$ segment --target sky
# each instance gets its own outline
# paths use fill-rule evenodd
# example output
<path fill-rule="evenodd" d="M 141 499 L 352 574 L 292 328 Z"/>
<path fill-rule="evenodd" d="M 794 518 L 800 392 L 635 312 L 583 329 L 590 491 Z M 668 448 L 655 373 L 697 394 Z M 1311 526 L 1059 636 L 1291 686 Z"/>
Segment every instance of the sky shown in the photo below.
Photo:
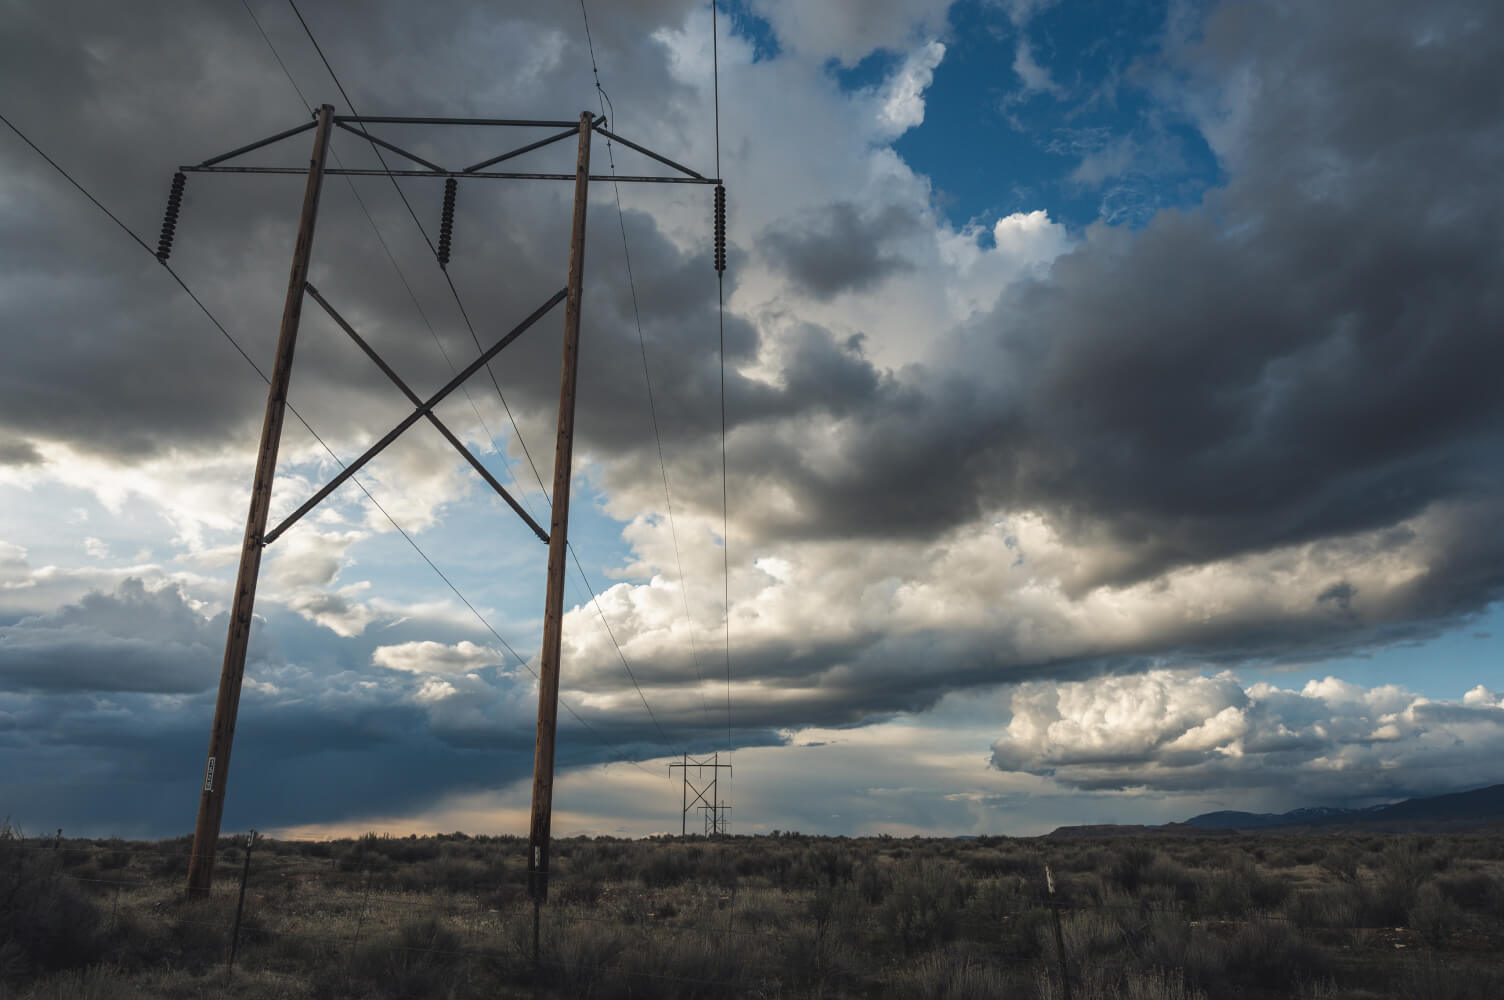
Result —
<path fill-rule="evenodd" d="M 1065 823 L 1161 823 L 1212 810 L 1362 805 L 1499 783 L 1504 742 L 1504 198 L 1504 7 L 1477 1 L 738 0 L 717 9 L 683 0 L 535 3 L 299 3 L 341 91 L 287 2 L 7 0 L 0 35 L 0 113 L 153 247 L 173 170 L 307 121 L 309 103 L 372 114 L 567 119 L 606 107 L 612 131 L 726 182 L 729 206 L 724 308 L 712 263 L 711 192 L 700 185 L 591 185 L 562 678 L 554 835 L 677 832 L 680 754 L 720 754 L 733 832 L 1039 835 Z M 188 832 L 194 821 L 265 394 L 264 381 L 165 270 L 8 128 L 0 132 L 0 810 L 24 828 L 159 838 Z M 527 829 L 546 548 L 430 427 L 416 427 L 265 551 L 223 825 L 294 836 Z M 470 179 L 459 184 L 448 285 L 432 254 L 443 192 L 435 180 L 328 177 L 310 280 L 423 396 L 566 283 L 570 184 Z M 190 174 L 170 263 L 255 364 L 270 369 L 303 183 L 297 176 Z M 288 420 L 271 505 L 281 519 L 410 409 L 401 395 L 313 303 L 306 304 L 294 367 Z M 546 524 L 563 318 L 556 309 L 438 409 L 442 418 Z M 445 165 L 469 165 L 545 133 L 382 125 L 374 134 Z M 595 172 L 662 173 L 657 163 L 596 137 Z M 306 133 L 247 156 L 252 165 L 306 165 Z M 335 165 L 380 167 L 362 138 L 337 132 Z M 571 171 L 566 142 L 515 160 L 518 170 Z"/>

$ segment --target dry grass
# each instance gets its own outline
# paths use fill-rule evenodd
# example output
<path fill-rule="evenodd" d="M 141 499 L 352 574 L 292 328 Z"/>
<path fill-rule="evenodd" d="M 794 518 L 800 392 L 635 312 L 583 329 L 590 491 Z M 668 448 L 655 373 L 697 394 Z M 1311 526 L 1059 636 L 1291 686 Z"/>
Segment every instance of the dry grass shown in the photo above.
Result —
<path fill-rule="evenodd" d="M 532 962 L 532 910 L 524 892 L 524 849 L 516 838 L 362 839 L 328 844 L 262 843 L 254 856 L 235 970 L 225 970 L 242 853 L 230 839 L 222 842 L 212 898 L 188 903 L 180 895 L 185 843 L 66 842 L 58 849 L 0 830 L 0 997 L 451 998 L 533 996 L 586 997 L 1039 998 L 1061 996 L 1055 936 L 1041 873 L 1048 859 L 1058 876 L 1067 964 L 1078 999 L 1141 1000 L 1301 997 L 1348 1000 L 1360 997 L 1478 998 L 1504 995 L 1504 836 L 1157 839 L 1151 841 L 855 840 L 783 836 L 730 840 L 561 840 L 550 901 L 542 915 L 540 964 Z"/>

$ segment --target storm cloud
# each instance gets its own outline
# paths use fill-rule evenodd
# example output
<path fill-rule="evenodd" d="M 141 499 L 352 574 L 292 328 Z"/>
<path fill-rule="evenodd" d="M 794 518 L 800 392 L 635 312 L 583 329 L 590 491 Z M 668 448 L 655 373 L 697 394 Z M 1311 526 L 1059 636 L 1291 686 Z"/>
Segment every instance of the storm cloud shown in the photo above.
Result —
<path fill-rule="evenodd" d="M 1288 762 L 1313 796 L 1335 788 L 1321 759 L 1372 770 L 1397 753 L 1403 776 L 1363 784 L 1363 794 L 1399 793 L 1499 742 L 1493 703 L 1428 703 L 1406 692 L 1257 688 L 1224 671 L 1361 653 L 1455 628 L 1504 597 L 1504 400 L 1495 385 L 1504 366 L 1503 11 L 1471 2 L 1222 3 L 1176 17 L 1122 78 L 1216 158 L 1216 180 L 1196 201 L 1077 226 L 1032 205 L 952 225 L 935 184 L 902 161 L 893 144 L 926 119 L 925 93 L 948 54 L 947 3 L 752 3 L 720 41 L 725 137 L 713 144 L 707 12 L 691 3 L 644 0 L 603 9 L 591 24 L 615 130 L 725 177 L 731 195 L 730 270 L 718 288 L 711 259 L 708 190 L 596 185 L 590 210 L 577 449 L 577 543 L 600 598 L 572 592 L 565 633 L 565 697 L 600 739 L 571 728 L 570 765 L 720 744 L 779 746 L 802 727 L 860 727 L 1021 684 L 978 745 L 999 768 L 1085 790 L 1255 786 Z M 65 775 L 78 748 L 111 747 L 139 790 L 196 778 L 265 386 L 154 262 L 18 142 L 4 142 L 0 482 L 12 507 L 0 553 L 0 670 L 8 732 L 39 774 Z M 324 822 L 510 783 L 527 774 L 540 546 L 426 427 L 418 427 L 361 475 L 385 514 L 351 487 L 268 549 L 237 767 L 249 816 Z M 144 239 L 154 236 L 171 170 L 306 120 L 307 110 L 241 8 L 74 3 L 19 8 L 0 41 L 0 88 L 36 97 L 5 111 Z M 312 280 L 422 395 L 565 283 L 568 185 L 464 181 L 447 275 L 385 178 L 327 179 Z M 600 103 L 576 9 L 452 2 L 423 10 L 386 2 L 353 21 L 335 4 L 305 10 L 362 113 L 571 115 Z M 300 180 L 192 176 L 172 262 L 255 360 L 272 356 Z M 537 515 L 550 471 L 562 316 L 552 313 L 441 412 Z M 410 409 L 319 311 L 306 307 L 291 400 L 341 460 L 357 454 Z M 339 464 L 291 418 L 276 486 L 274 520 L 336 473 Z M 337 92 L 288 10 L 254 6 L 291 75 L 315 103 Z M 509 140 L 391 128 L 379 134 L 446 164 L 474 163 Z M 440 188 L 417 178 L 399 184 L 430 239 L 437 230 Z M 408 549 L 394 522 L 481 599 L 469 610 Z M 1098 185 L 1112 174 L 1101 136 L 1061 177 Z M 368 146 L 342 133 L 333 146 L 346 167 L 379 167 Z M 596 146 L 596 165 L 630 174 L 644 165 L 629 148 Z M 881 50 L 877 83 L 848 88 L 839 74 Z M 299 135 L 254 162 L 299 164 L 308 140 Z M 1021 34 L 998 42 L 1001 61 L 1046 54 Z M 1160 147 L 1139 143 L 1132 169 L 1149 177 Z M 526 162 L 568 170 L 567 142 Z M 1048 4 L 1009 4 L 1016 32 Z M 1129 727 L 1110 725 L 1131 704 L 1154 708 Z M 1047 98 L 1076 99 L 1057 72 Z"/>
<path fill-rule="evenodd" d="M 892 236 L 910 233 L 919 221 L 903 209 L 893 205 L 873 218 L 863 218 L 854 204 L 839 201 L 827 207 L 821 216 L 805 220 L 799 225 L 767 231 L 761 241 L 768 259 L 804 292 L 826 301 L 841 293 L 871 289 L 887 276 L 913 267 L 905 258 L 883 248 Z"/>
<path fill-rule="evenodd" d="M 25 617 L 13 625 L 0 627 L 0 687 L 9 691 L 123 691 L 191 694 L 208 686 L 203 664 L 213 659 L 222 644 L 227 619 L 207 620 L 190 608 L 175 587 L 148 591 L 140 579 L 127 579 L 115 594 L 90 593 L 79 604 L 66 606 L 51 614 Z"/>

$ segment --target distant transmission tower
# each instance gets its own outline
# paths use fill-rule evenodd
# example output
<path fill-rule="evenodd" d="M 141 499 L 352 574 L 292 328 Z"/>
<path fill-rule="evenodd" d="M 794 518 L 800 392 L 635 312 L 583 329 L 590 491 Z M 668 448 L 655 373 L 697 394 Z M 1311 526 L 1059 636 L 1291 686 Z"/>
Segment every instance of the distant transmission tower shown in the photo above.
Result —
<path fill-rule="evenodd" d="M 698 759 L 689 756 L 687 752 L 681 755 L 681 762 L 669 763 L 670 775 L 675 768 L 681 768 L 683 781 L 681 823 L 681 836 L 687 835 L 687 818 L 691 811 L 698 810 L 704 815 L 704 836 L 724 836 L 728 831 L 730 807 L 717 797 L 719 769 L 732 770 L 732 765 L 720 763 L 718 751 L 710 757 Z M 704 773 L 707 769 L 711 773 L 707 781 Z M 689 776 L 692 768 L 695 772 L 693 779 Z"/>
<path fill-rule="evenodd" d="M 728 836 L 731 808 L 723 799 L 716 803 L 709 803 L 698 807 L 703 814 L 704 832 L 705 837 Z"/>

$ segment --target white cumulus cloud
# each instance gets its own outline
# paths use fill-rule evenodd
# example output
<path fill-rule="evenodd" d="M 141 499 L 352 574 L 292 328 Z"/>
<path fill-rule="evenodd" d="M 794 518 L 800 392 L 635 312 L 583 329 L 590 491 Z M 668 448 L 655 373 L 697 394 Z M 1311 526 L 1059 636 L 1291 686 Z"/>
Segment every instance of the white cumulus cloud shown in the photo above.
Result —
<path fill-rule="evenodd" d="M 1143 674 L 1058 684 L 1035 682 L 1019 685 L 1011 699 L 1012 716 L 1002 737 L 993 746 L 993 765 L 1001 770 L 1050 776 L 1062 785 L 1083 789 L 1141 788 L 1162 791 L 1217 787 L 1277 789 L 1301 799 L 1336 802 L 1446 791 L 1482 785 L 1498 778 L 1495 761 L 1504 747 L 1504 700 L 1479 685 L 1457 702 L 1429 700 L 1392 684 L 1368 688 L 1333 677 L 1309 681 L 1296 691 L 1260 681 L 1245 688 L 1230 671 L 1208 677 L 1155 669 Z"/>
<path fill-rule="evenodd" d="M 934 71 L 944 58 L 946 47 L 938 41 L 931 41 L 909 55 L 902 66 L 887 83 L 881 95 L 882 103 L 878 118 L 879 124 L 892 138 L 923 123 L 925 112 L 924 93 L 932 83 Z"/>
<path fill-rule="evenodd" d="M 485 647 L 466 640 L 451 644 L 425 640 L 377 647 L 372 654 L 372 660 L 375 665 L 410 673 L 434 675 L 461 675 L 500 662 L 500 654 Z"/>

